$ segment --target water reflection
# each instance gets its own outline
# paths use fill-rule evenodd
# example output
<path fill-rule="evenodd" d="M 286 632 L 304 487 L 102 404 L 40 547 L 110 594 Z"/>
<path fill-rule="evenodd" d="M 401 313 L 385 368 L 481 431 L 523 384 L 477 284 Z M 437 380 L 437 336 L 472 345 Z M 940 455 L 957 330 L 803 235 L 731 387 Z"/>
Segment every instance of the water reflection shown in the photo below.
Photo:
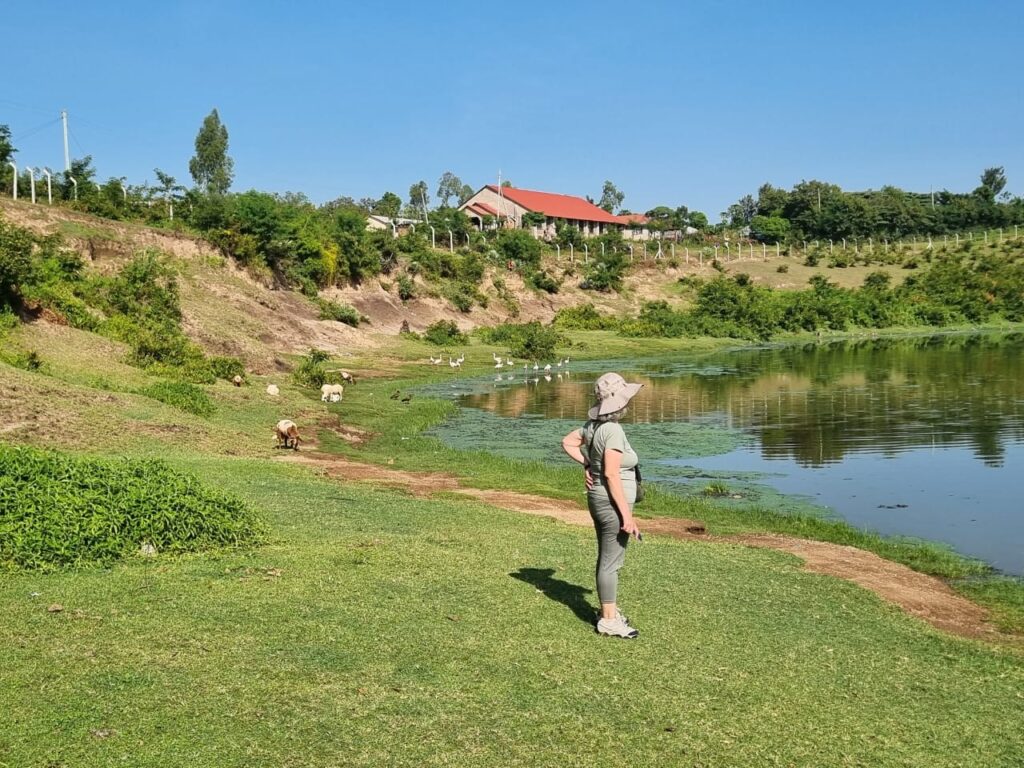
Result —
<path fill-rule="evenodd" d="M 923 338 L 848 340 L 829 344 L 743 350 L 685 362 L 666 360 L 635 366 L 629 377 L 646 385 L 634 401 L 626 420 L 641 423 L 680 421 L 710 422 L 742 430 L 757 437 L 763 458 L 792 459 L 802 466 L 821 466 L 839 462 L 852 453 L 871 453 L 889 456 L 915 448 L 969 446 L 973 454 L 990 467 L 1001 467 L 1009 444 L 1024 441 L 1024 337 L 1020 334 L 997 335 L 943 335 Z M 581 421 L 591 404 L 594 373 L 579 372 L 546 382 L 544 377 L 505 379 L 488 392 L 468 394 L 459 399 L 461 404 L 513 418 L 527 414 Z"/>

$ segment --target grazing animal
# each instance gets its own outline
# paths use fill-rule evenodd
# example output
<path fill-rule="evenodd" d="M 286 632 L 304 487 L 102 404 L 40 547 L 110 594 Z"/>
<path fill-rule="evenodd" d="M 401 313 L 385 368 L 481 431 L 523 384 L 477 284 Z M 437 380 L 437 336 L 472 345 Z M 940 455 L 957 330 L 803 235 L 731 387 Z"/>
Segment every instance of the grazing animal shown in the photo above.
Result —
<path fill-rule="evenodd" d="M 346 371 L 341 371 L 340 374 L 342 380 L 347 383 L 354 385 L 357 383 L 354 377 L 350 372 Z"/>
<path fill-rule="evenodd" d="M 279 387 L 274 384 L 269 384 L 266 389 L 266 393 L 271 396 L 278 396 L 280 393 Z"/>
<path fill-rule="evenodd" d="M 235 375 L 232 379 L 233 385 L 237 387 L 241 387 L 243 382 L 243 378 L 239 375 Z"/>
<path fill-rule="evenodd" d="M 299 434 L 296 424 L 292 421 L 287 419 L 281 419 L 275 427 L 275 435 L 277 442 L 277 447 L 290 448 L 297 451 L 299 443 L 302 439 Z"/>
<path fill-rule="evenodd" d="M 325 384 L 321 386 L 322 402 L 340 402 L 343 397 L 343 386 L 339 384 Z"/>
<path fill-rule="evenodd" d="M 400 392 L 400 390 L 395 390 L 390 396 L 389 394 L 389 399 L 395 400 L 399 398 Z"/>
<path fill-rule="evenodd" d="M 401 402 L 406 403 L 410 403 L 413 398 L 413 393 L 412 395 L 411 393 L 406 395 L 401 398 Z"/>

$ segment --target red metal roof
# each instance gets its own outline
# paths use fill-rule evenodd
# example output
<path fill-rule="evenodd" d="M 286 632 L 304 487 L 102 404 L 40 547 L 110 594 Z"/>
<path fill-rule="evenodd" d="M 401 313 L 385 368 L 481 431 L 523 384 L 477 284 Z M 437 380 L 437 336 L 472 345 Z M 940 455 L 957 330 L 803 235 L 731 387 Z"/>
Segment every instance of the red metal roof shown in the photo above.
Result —
<path fill-rule="evenodd" d="M 616 216 L 616 219 L 621 223 L 627 225 L 634 224 L 638 224 L 642 225 L 647 224 L 649 220 L 648 217 L 642 214 L 627 214 Z"/>
<path fill-rule="evenodd" d="M 496 216 L 498 211 L 486 203 L 481 201 L 476 201 L 467 206 L 476 213 L 485 215 Z"/>
<path fill-rule="evenodd" d="M 487 188 L 530 211 L 542 213 L 550 217 L 613 224 L 622 224 L 619 218 L 580 197 L 507 187 L 499 187 L 487 184 Z"/>

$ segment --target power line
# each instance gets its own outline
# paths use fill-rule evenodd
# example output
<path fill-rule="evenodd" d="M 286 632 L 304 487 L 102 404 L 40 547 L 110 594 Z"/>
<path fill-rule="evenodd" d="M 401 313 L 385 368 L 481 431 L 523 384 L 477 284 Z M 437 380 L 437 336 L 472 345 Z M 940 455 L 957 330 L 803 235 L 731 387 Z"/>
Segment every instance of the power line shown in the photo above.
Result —
<path fill-rule="evenodd" d="M 60 119 L 60 116 L 54 119 L 33 128 L 26 132 L 18 134 L 18 135 L 12 138 L 12 142 L 19 142 L 31 136 L 45 128 L 57 123 Z"/>
<path fill-rule="evenodd" d="M 25 104 L 7 99 L 0 98 L 0 104 L 5 104 L 16 108 L 39 112 L 47 114 L 52 113 L 52 110 Z"/>

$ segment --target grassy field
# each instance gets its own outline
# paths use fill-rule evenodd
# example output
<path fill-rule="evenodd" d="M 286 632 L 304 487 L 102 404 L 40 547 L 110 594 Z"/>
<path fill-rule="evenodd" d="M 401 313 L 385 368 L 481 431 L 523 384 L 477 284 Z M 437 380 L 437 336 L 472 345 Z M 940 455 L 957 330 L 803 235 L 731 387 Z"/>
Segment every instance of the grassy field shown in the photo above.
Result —
<path fill-rule="evenodd" d="M 456 472 L 470 484 L 578 498 L 579 473 L 448 448 L 421 432 L 451 411 L 452 404 L 418 398 L 406 406 L 387 395 L 449 372 L 402 361 L 425 359 L 427 347 L 408 340 L 353 363 L 388 374 L 347 388 L 342 406 L 329 409 L 279 375 L 280 400 L 263 395 L 264 378 L 240 390 L 223 383 L 206 388 L 217 409 L 208 419 L 188 414 L 139 394 L 152 377 L 108 362 L 109 342 L 62 328 L 43 345 L 39 325 L 12 340 L 42 348 L 43 369 L 33 374 L 0 364 L 0 404 L 22 424 L 3 438 L 106 455 L 159 456 L 213 486 L 242 496 L 270 524 L 271 542 L 260 549 L 131 559 L 108 568 L 0 573 L 0 766 L 359 766 L 363 765 L 586 766 L 612 760 L 632 765 L 1013 766 L 1024 763 L 1024 658 L 1018 650 L 945 636 L 849 583 L 804 572 L 792 556 L 720 543 L 689 543 L 659 537 L 631 548 L 623 581 L 622 605 L 643 635 L 630 645 L 593 634 L 593 532 L 452 497 L 421 500 L 390 489 L 324 479 L 314 471 L 275 462 L 270 427 L 282 415 L 319 428 L 320 448 L 409 469 Z M 644 514 L 699 517 L 720 533 L 790 525 L 804 535 L 828 536 L 824 522 L 745 514 L 652 491 Z M 615 357 L 629 352 L 633 342 L 591 332 L 575 336 L 574 353 Z M 948 576 L 964 573 L 964 560 L 920 549 L 887 553 Z M 333 433 L 340 421 L 372 434 L 358 447 Z M 467 373 L 487 371 L 490 348 L 472 345 Z M 679 349 L 679 342 L 656 342 L 644 351 Z M 1003 589 L 987 581 L 978 592 Z"/>
<path fill-rule="evenodd" d="M 633 765 L 1016 765 L 1021 758 L 1024 668 L 1017 655 L 941 636 L 850 584 L 802 573 L 793 557 L 736 547 L 657 540 L 633 549 L 624 582 L 624 605 L 644 634 L 636 644 L 607 641 L 592 634 L 592 533 L 452 499 L 423 502 L 395 492 L 318 480 L 309 473 L 263 461 L 197 458 L 180 466 L 262 508 L 276 533 L 275 543 L 258 550 L 124 563 L 109 570 L 9 575 L 0 580 L 0 682 L 6 703 L 0 715 L 0 765 L 370 766 L 374 765 L 585 766 L 612 759 Z"/>

